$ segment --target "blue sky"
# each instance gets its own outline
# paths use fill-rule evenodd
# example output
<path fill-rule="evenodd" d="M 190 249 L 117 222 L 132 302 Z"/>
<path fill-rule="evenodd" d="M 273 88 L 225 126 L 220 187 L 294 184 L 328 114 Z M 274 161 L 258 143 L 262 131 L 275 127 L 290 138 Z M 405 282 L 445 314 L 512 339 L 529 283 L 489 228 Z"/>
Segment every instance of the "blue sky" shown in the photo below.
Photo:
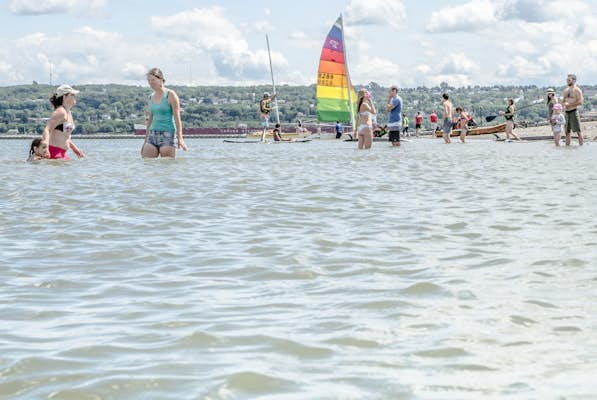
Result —
<path fill-rule="evenodd" d="M 0 36 L 0 85 L 28 84 L 34 81 L 49 83 L 51 71 L 54 84 L 116 83 L 145 85 L 145 71 L 154 66 L 162 68 L 169 84 L 200 85 L 237 85 L 266 84 L 270 82 L 265 33 L 269 34 L 276 84 L 315 84 L 319 57 L 326 34 L 339 14 L 344 15 L 350 74 L 355 85 L 376 82 L 385 86 L 397 84 L 403 87 L 434 86 L 444 81 L 453 86 L 511 84 L 549 86 L 563 86 L 567 72 L 577 73 L 579 84 L 597 84 L 597 0 L 463 0 L 348 0 L 207 1 L 195 0 L 3 0 L 0 4 L 0 17 L 4 24 Z"/>

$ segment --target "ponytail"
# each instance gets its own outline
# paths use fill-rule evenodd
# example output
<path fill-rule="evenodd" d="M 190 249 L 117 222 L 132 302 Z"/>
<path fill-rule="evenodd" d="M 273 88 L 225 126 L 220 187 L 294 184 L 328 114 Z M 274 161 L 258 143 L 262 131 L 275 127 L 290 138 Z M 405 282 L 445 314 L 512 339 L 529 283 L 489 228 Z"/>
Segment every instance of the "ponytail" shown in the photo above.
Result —
<path fill-rule="evenodd" d="M 54 109 L 58 108 L 58 107 L 63 105 L 63 101 L 64 97 L 62 96 L 58 96 L 58 98 L 56 93 L 53 93 L 49 100 L 52 105 L 53 105 Z"/>

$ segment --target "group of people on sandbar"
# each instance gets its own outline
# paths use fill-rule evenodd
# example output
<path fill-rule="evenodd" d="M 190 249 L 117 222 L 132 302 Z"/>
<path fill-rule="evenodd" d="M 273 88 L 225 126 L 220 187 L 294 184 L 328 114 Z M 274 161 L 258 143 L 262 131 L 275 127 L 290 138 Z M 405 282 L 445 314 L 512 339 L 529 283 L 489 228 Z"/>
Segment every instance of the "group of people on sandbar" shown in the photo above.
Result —
<path fill-rule="evenodd" d="M 147 81 L 153 92 L 148 99 L 148 115 L 145 139 L 141 149 L 142 158 L 175 157 L 177 148 L 188 150 L 188 146 L 184 142 L 180 112 L 180 101 L 175 91 L 166 87 L 164 75 L 159 68 L 151 68 L 146 75 Z M 75 144 L 72 140 L 72 134 L 75 129 L 75 124 L 71 110 L 76 104 L 77 95 L 79 91 L 68 85 L 60 85 L 49 98 L 54 110 L 45 127 L 41 138 L 35 138 L 31 144 L 28 161 L 33 161 L 45 159 L 56 159 L 69 160 L 67 151 L 72 150 L 78 158 L 84 158 L 84 153 Z"/>
<path fill-rule="evenodd" d="M 565 144 L 570 146 L 572 133 L 577 134 L 579 146 L 584 142 L 581 130 L 578 107 L 583 104 L 583 97 L 582 90 L 576 85 L 576 75 L 570 73 L 567 77 L 567 86 L 563 92 L 563 103 L 559 102 L 554 90 L 550 88 L 547 92 L 548 120 L 551 127 L 555 145 L 560 146 L 561 135 L 565 133 L 566 139 Z M 431 114 L 430 118 L 433 134 L 437 129 L 441 129 L 445 143 L 451 143 L 450 137 L 453 129 L 460 129 L 460 140 L 464 143 L 467 133 L 476 125 L 471 115 L 459 107 L 454 108 L 449 95 L 445 92 L 442 96 L 442 120 L 438 125 L 438 117 L 434 110 Z M 365 89 L 359 89 L 357 97 L 357 127 L 358 149 L 369 149 L 372 145 L 374 133 L 373 124 L 377 113 L 369 92 Z M 398 86 L 391 86 L 388 95 L 387 104 L 385 109 L 388 114 L 389 141 L 396 147 L 400 146 L 401 126 L 403 135 L 408 134 L 405 128 L 406 116 L 402 111 L 403 103 L 402 99 L 398 94 Z M 514 131 L 514 120 L 517 112 L 514 100 L 510 98 L 506 100 L 506 107 L 498 113 L 505 118 L 505 127 L 506 141 L 511 141 L 511 137 L 518 140 L 522 140 Z M 416 117 L 416 131 L 418 136 L 421 126 L 422 117 L 419 111 Z"/>

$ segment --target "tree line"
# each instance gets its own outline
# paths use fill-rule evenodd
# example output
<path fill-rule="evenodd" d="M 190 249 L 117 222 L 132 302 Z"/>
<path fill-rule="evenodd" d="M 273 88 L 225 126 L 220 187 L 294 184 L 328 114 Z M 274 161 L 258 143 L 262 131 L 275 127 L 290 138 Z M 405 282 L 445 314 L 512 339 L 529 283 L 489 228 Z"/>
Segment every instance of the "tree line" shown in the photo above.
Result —
<path fill-rule="evenodd" d="M 399 93 L 404 103 L 403 111 L 411 118 L 419 111 L 427 118 L 431 111 L 441 112 L 441 94 L 447 92 L 455 106 L 459 105 L 472 114 L 477 122 L 482 125 L 486 116 L 495 115 L 505 108 L 505 98 L 515 98 L 518 109 L 534 103 L 538 104 L 519 110 L 518 119 L 532 123 L 546 120 L 545 93 L 547 88 L 534 86 L 493 86 L 489 87 L 471 86 L 458 88 L 450 87 L 446 82 L 436 87 L 401 88 Z M 135 124 L 144 124 L 150 92 L 149 87 L 108 84 L 104 85 L 79 85 L 75 87 L 80 91 L 73 113 L 77 127 L 74 134 L 113 133 L 131 134 Z M 270 85 L 237 87 L 221 86 L 172 86 L 181 99 L 181 118 L 185 127 L 237 127 L 242 124 L 251 127 L 258 127 L 259 103 L 264 92 L 271 91 Z M 53 109 L 48 100 L 55 87 L 47 85 L 34 83 L 30 85 L 0 87 L 0 134 L 16 130 L 20 133 L 41 133 Z M 317 121 L 316 85 L 300 86 L 280 85 L 278 89 L 278 108 L 282 124 L 293 124 L 300 120 L 307 124 Z M 388 89 L 374 82 L 357 86 L 369 88 L 379 112 L 378 123 L 382 124 L 388 119 L 384 111 Z M 584 112 L 597 109 L 597 85 L 581 87 L 585 94 Z M 564 87 L 558 87 L 555 92 L 561 93 Z"/>

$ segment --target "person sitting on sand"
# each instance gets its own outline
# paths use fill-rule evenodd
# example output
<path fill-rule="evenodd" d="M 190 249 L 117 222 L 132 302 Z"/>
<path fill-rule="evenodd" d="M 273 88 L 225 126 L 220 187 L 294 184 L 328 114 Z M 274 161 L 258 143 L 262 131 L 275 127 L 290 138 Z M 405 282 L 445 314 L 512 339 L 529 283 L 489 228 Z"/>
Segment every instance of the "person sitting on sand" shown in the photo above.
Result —
<path fill-rule="evenodd" d="M 382 137 L 388 133 L 388 126 L 387 124 L 385 125 L 376 127 L 373 132 L 375 138 L 376 137 Z"/>
<path fill-rule="evenodd" d="M 279 141 L 292 141 L 292 139 L 284 139 L 282 136 L 281 131 L 280 124 L 276 123 L 275 126 L 275 127 L 272 132 L 273 140 L 274 141 L 278 142 Z"/>
<path fill-rule="evenodd" d="M 302 124 L 300 120 L 297 121 L 296 133 L 299 134 L 306 134 L 310 133 Z"/>
<path fill-rule="evenodd" d="M 41 137 L 33 139 L 30 147 L 29 156 L 27 160 L 28 162 L 41 160 L 44 159 L 50 159 L 50 154 L 47 142 L 43 141 Z"/>

